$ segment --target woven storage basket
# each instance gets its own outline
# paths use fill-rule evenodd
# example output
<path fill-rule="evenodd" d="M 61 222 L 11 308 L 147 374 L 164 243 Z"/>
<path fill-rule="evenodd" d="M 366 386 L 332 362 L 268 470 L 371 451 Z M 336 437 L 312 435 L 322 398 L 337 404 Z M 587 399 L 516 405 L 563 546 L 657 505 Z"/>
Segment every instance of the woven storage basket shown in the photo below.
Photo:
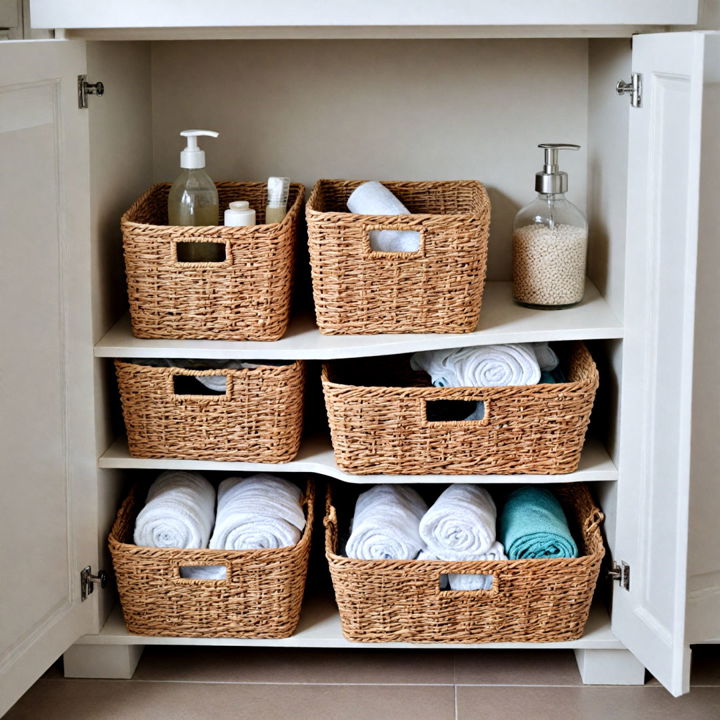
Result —
<path fill-rule="evenodd" d="M 288 211 L 282 223 L 263 225 L 266 189 L 265 183 L 222 182 L 217 184 L 221 212 L 231 201 L 243 199 L 256 209 L 258 225 L 250 227 L 180 227 L 167 225 L 167 200 L 170 184 L 156 185 L 139 198 L 123 216 L 121 222 L 132 329 L 134 335 L 142 338 L 206 339 L 272 341 L 281 338 L 286 330 L 289 317 L 297 224 L 304 196 L 304 186 L 291 184 Z M 222 262 L 191 263 L 178 261 L 177 245 L 182 242 L 219 242 L 225 245 L 226 259 Z"/>
<path fill-rule="evenodd" d="M 292 461 L 298 451 L 301 438 L 303 414 L 304 364 L 301 360 L 283 366 L 263 366 L 252 369 L 189 370 L 180 368 L 147 366 L 116 360 L 115 365 L 126 428 L 130 454 L 135 457 L 154 458 L 163 457 L 204 460 L 280 463 Z M 225 376 L 227 391 L 221 395 L 201 395 L 175 394 L 175 377 Z"/>
<path fill-rule="evenodd" d="M 108 539 L 125 623 L 131 634 L 183 637 L 207 637 L 280 638 L 292 635 L 298 624 L 306 579 L 313 521 L 314 486 L 308 481 L 304 501 L 307 523 L 298 545 L 279 549 L 238 551 L 199 549 L 195 550 L 143 547 L 132 544 L 135 522 L 144 494 L 136 487 L 125 500 L 118 513 Z M 227 566 L 227 578 L 223 580 L 182 579 L 179 567 L 192 565 Z"/>
<path fill-rule="evenodd" d="M 319 180 L 314 187 L 306 209 L 313 288 L 317 322 L 321 332 L 327 334 L 418 333 L 461 333 L 473 331 L 477 326 L 485 282 L 488 234 L 490 223 L 490 203 L 484 187 L 479 182 L 388 182 L 384 183 L 404 204 L 412 214 L 404 216 L 380 216 L 358 215 L 347 212 L 347 198 L 363 181 Z M 369 231 L 381 229 L 419 231 L 421 240 L 420 250 L 412 253 L 371 251 Z"/>
<path fill-rule="evenodd" d="M 410 371 L 408 357 L 340 363 L 323 366 L 322 382 L 337 465 L 346 472 L 357 474 L 557 474 L 573 472 L 577 469 L 598 383 L 598 372 L 590 353 L 582 343 L 574 343 L 564 363 L 568 383 L 482 388 L 431 387 L 428 375 Z M 485 417 L 480 421 L 428 421 L 427 416 L 428 401 L 484 401 Z M 382 387 L 362 385 L 356 379 L 364 375 L 399 385 Z"/>
<path fill-rule="evenodd" d="M 573 640 L 582 637 L 604 552 L 600 524 L 603 518 L 585 485 L 553 486 L 553 490 L 563 506 L 581 554 L 579 558 L 467 562 L 364 560 L 351 559 L 338 554 L 338 518 L 328 489 L 325 523 L 326 550 L 344 635 L 348 640 L 363 642 L 432 642 L 455 643 L 514 642 L 555 642 Z M 484 591 L 440 591 L 440 576 L 451 573 L 492 575 L 492 589 Z M 350 518 L 343 518 L 345 528 Z"/>

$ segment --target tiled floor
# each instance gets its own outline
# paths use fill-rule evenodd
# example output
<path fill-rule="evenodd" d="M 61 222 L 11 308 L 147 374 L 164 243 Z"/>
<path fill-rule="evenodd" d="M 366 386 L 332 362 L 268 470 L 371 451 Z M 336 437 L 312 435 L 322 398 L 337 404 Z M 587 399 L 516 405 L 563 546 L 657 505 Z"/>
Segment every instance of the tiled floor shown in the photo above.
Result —
<path fill-rule="evenodd" d="M 370 650 L 334 651 L 263 649 L 148 647 L 132 681 L 64 680 L 58 665 L 39 680 L 5 717 L 9 720 L 164 720 L 191 720 L 209 718 L 216 720 L 444 720 L 525 720 L 718 720 L 720 716 L 720 647 L 704 646 L 695 649 L 691 694 L 676 700 L 652 679 L 643 687 L 582 687 L 571 651 L 491 651 L 417 652 Z"/>

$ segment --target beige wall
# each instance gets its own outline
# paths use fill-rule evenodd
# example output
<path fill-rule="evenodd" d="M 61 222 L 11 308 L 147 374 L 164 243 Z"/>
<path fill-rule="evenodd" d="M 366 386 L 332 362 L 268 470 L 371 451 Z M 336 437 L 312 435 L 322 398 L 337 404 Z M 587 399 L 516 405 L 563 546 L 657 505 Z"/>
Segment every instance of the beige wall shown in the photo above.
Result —
<path fill-rule="evenodd" d="M 181 140 L 176 134 L 183 128 L 202 127 L 221 131 L 220 140 L 205 140 L 209 173 L 216 179 L 263 179 L 270 175 L 287 175 L 310 186 L 319 177 L 383 179 L 479 179 L 488 185 L 494 207 L 489 264 L 490 278 L 509 278 L 511 224 L 515 211 L 533 197 L 534 174 L 542 165 L 538 142 L 573 142 L 583 145 L 583 152 L 565 154 L 564 167 L 570 174 L 570 199 L 586 207 L 588 58 L 586 40 L 527 40 L 359 41 L 275 41 L 155 42 L 152 47 L 154 174 L 158 181 L 176 177 Z"/>

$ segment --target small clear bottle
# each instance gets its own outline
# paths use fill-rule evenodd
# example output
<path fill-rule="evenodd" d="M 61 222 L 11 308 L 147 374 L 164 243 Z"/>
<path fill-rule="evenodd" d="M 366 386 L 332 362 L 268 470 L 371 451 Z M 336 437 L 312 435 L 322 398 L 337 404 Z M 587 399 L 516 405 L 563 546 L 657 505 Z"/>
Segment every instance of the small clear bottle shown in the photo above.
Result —
<path fill-rule="evenodd" d="M 562 149 L 578 150 L 580 146 L 564 144 L 542 144 L 538 147 L 545 149 L 545 164 L 542 172 L 536 174 L 537 198 L 517 213 L 513 226 L 513 297 L 518 304 L 537 309 L 560 309 L 573 306 L 581 302 L 584 294 L 588 230 L 585 218 L 579 209 L 567 200 L 568 176 L 558 168 L 558 151 Z"/>

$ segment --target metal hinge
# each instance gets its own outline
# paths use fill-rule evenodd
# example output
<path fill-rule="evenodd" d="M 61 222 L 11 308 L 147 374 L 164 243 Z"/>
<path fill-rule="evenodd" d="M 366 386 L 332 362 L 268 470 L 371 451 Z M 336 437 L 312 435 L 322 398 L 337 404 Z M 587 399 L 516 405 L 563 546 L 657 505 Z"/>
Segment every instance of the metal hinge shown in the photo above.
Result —
<path fill-rule="evenodd" d="M 618 95 L 624 95 L 629 94 L 631 97 L 631 103 L 632 107 L 637 108 L 641 107 L 642 99 L 642 75 L 638 73 L 632 73 L 630 83 L 620 80 L 616 86 L 616 91 Z"/>
<path fill-rule="evenodd" d="M 87 80 L 87 76 L 83 74 L 84 75 L 78 75 L 78 107 L 81 109 L 88 109 L 88 95 L 93 95 L 102 96 L 104 93 L 104 85 L 102 82 L 90 83 Z"/>
<path fill-rule="evenodd" d="M 607 573 L 609 578 L 618 582 L 625 590 L 629 590 L 630 586 L 630 566 L 622 561 L 618 564 L 617 562 L 613 562 L 612 568 Z"/>
<path fill-rule="evenodd" d="M 93 575 L 91 567 L 87 565 L 81 572 L 81 600 L 84 601 L 89 595 L 93 593 L 95 584 L 99 584 L 101 588 L 105 588 L 107 584 L 107 575 L 105 571 L 100 570 L 97 575 Z"/>

